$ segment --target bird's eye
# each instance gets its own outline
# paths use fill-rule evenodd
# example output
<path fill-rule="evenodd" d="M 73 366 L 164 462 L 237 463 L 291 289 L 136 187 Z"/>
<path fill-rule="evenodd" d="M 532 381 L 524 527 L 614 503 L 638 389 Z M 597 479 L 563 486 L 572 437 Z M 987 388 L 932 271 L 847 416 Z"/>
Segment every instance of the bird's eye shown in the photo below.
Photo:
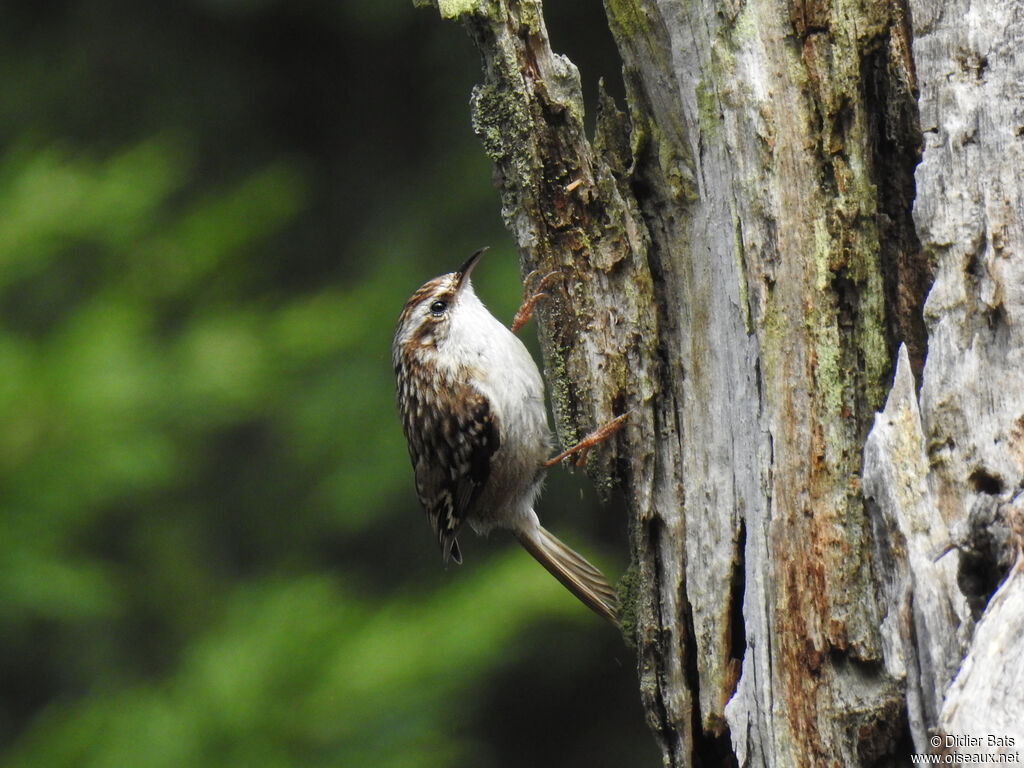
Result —
<path fill-rule="evenodd" d="M 440 300 L 436 300 L 430 305 L 430 309 L 431 313 L 435 316 L 441 316 L 446 311 L 448 306 L 447 302 Z"/>

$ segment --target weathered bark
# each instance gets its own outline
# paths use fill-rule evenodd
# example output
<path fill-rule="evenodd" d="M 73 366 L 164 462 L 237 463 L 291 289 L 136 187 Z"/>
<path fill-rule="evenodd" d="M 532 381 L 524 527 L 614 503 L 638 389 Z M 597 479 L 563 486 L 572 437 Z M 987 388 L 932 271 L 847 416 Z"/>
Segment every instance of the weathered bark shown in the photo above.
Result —
<path fill-rule="evenodd" d="M 495 166 L 507 225 L 516 238 L 524 271 L 562 271 L 565 283 L 538 313 L 547 371 L 563 441 L 630 409 L 629 428 L 590 465 L 599 482 L 621 481 L 632 513 L 634 565 L 625 579 L 626 628 L 637 643 L 643 701 L 668 765 L 840 766 L 886 764 L 908 754 L 907 725 L 916 737 L 938 724 L 944 691 L 966 650 L 971 620 L 945 559 L 935 565 L 933 548 L 950 539 L 944 528 L 966 514 L 961 501 L 981 491 L 1008 500 L 1020 486 L 1019 462 L 974 457 L 969 439 L 944 447 L 925 415 L 930 409 L 955 411 L 968 433 L 974 412 L 993 403 L 942 395 L 954 380 L 931 374 L 945 303 L 929 299 L 932 325 L 920 412 L 912 381 L 925 356 L 923 306 L 933 267 L 978 275 L 996 309 L 1021 291 L 1017 236 L 1021 206 L 1008 170 L 991 202 L 1006 199 L 1002 230 L 977 229 L 985 258 L 946 266 L 957 234 L 933 235 L 919 201 L 916 216 L 927 236 L 922 251 L 911 214 L 921 141 L 907 9 L 898 2 L 780 2 L 776 0 L 606 0 L 608 18 L 623 58 L 627 114 L 603 96 L 594 141 L 585 136 L 579 75 L 570 61 L 550 51 L 539 0 L 433 0 L 444 16 L 462 18 L 483 56 L 485 80 L 473 95 L 473 124 Z M 875 411 L 883 405 L 900 341 L 907 351 L 867 455 L 886 467 L 869 476 L 871 500 L 860 494 L 863 447 Z M 1020 451 L 1024 428 L 1012 408 L 996 416 L 977 443 L 1002 437 L 1004 451 Z M 997 309 L 981 315 L 992 335 L 1011 343 L 1014 313 Z M 928 595 L 946 611 L 917 617 Z M 947 339 L 952 371 L 964 336 Z M 882 435 L 885 418 L 912 431 Z M 950 466 L 950 474 L 935 474 L 936 450 Z M 1006 357 L 1004 385 L 1020 386 Z M 914 525 L 933 525 L 932 534 L 919 539 Z M 995 348 L 973 359 L 988 366 Z M 930 137 L 921 178 L 932 162 Z M 978 324 L 957 332 L 977 336 Z"/>
<path fill-rule="evenodd" d="M 905 676 L 915 749 L 928 752 L 934 732 L 978 738 L 976 751 L 1004 752 L 1008 742 L 987 736 L 1009 737 L 1012 749 L 1024 758 L 1024 631 L 1024 580 L 1018 570 L 986 607 L 986 603 L 1019 551 L 1024 515 L 1024 132 L 1024 3 L 1001 0 L 913 0 L 914 55 L 920 80 L 921 125 L 927 143 L 918 173 L 914 214 L 923 247 L 936 262 L 936 277 L 925 308 L 928 331 L 928 353 L 919 396 L 903 359 L 885 410 L 878 418 L 866 445 L 864 478 L 880 545 L 885 549 L 876 560 L 889 616 L 883 626 L 887 665 L 894 676 Z M 985 617 L 975 630 L 973 621 L 984 609 Z M 960 552 L 939 557 L 954 544 Z"/>

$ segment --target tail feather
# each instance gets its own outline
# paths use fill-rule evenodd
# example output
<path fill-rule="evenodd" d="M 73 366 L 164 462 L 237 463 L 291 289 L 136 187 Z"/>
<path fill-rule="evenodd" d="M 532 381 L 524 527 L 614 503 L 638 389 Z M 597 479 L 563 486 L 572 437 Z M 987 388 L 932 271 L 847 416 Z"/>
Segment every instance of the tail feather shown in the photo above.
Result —
<path fill-rule="evenodd" d="M 617 626 L 617 616 L 618 606 L 617 593 L 600 571 L 542 527 L 538 526 L 518 533 L 518 538 L 526 550 L 539 562 L 565 587 L 588 607 Z"/>

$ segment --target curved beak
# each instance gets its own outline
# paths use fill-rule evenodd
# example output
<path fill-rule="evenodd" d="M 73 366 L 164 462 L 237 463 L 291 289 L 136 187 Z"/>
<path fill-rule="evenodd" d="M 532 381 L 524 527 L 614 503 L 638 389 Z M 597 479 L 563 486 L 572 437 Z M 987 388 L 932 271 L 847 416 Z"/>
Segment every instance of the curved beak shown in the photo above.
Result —
<path fill-rule="evenodd" d="M 460 268 L 456 272 L 457 277 L 456 288 L 457 290 L 467 283 L 471 273 L 482 255 L 489 249 L 486 246 L 474 252 Z"/>

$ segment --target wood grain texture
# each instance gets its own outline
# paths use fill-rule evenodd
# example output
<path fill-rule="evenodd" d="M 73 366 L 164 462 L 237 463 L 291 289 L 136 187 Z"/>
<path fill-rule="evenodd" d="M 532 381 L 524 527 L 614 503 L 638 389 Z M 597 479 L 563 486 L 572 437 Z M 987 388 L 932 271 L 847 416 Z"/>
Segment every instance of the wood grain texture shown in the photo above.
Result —
<path fill-rule="evenodd" d="M 1020 552 L 1015 532 L 1024 516 L 1024 231 L 1024 61 L 1024 3 L 914 0 L 911 5 L 914 28 L 913 53 L 920 90 L 921 126 L 926 142 L 918 172 L 914 216 L 921 245 L 935 265 L 935 280 L 924 309 L 928 332 L 927 356 L 918 393 L 903 359 L 887 406 L 868 439 L 865 457 L 865 491 L 876 506 L 877 541 L 888 544 L 888 555 L 875 560 L 887 583 L 886 664 L 899 675 L 904 670 L 915 749 L 928 752 L 933 733 L 980 738 L 980 751 L 999 752 L 1006 744 L 988 744 L 988 735 L 1015 735 L 1018 754 L 1024 755 L 1024 695 L 1014 681 L 1024 643 L 1020 629 L 1024 598 L 1018 569 L 989 601 Z"/>

